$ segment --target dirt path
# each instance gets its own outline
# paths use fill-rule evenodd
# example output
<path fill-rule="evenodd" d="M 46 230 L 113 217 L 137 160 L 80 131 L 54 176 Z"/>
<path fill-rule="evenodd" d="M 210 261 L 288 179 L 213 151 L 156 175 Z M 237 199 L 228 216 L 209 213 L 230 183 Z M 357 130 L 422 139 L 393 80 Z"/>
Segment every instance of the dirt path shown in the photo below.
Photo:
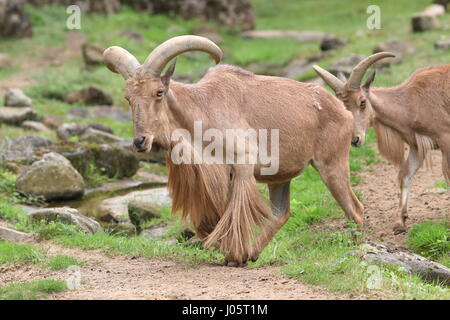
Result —
<path fill-rule="evenodd" d="M 398 206 L 400 190 L 397 180 L 398 171 L 395 167 L 384 162 L 375 165 L 374 170 L 370 172 L 366 172 L 361 175 L 363 181 L 355 188 L 363 197 L 363 202 L 365 206 L 365 213 L 367 224 L 366 237 L 370 240 L 378 240 L 387 241 L 402 245 L 405 240 L 406 234 L 394 235 L 392 230 Z M 433 166 L 432 171 L 422 167 L 416 175 L 410 188 L 410 193 L 408 205 L 408 218 L 406 222 L 408 229 L 414 224 L 426 221 L 433 221 L 445 218 L 450 218 L 450 190 L 436 187 L 436 182 L 444 180 L 441 167 L 441 155 L 440 151 L 433 151 L 432 155 L 433 159 Z"/>
<path fill-rule="evenodd" d="M 149 259 L 131 256 L 111 256 L 98 251 L 86 251 L 61 247 L 49 242 L 37 244 L 46 250 L 49 256 L 64 254 L 76 257 L 80 261 L 84 263 L 80 270 L 81 280 L 81 288 L 53 295 L 50 299 L 195 299 L 341 299 L 345 299 L 350 297 L 327 292 L 323 289 L 302 284 L 297 280 L 288 278 L 282 275 L 279 267 L 258 268 L 232 268 L 209 264 L 191 265 L 184 263 L 159 259 Z M 70 275 L 65 271 L 52 271 L 30 265 L 24 266 L 13 265 L 0 271 L 0 283 L 5 284 L 15 282 L 28 281 L 32 279 L 54 279 L 65 280 Z"/>

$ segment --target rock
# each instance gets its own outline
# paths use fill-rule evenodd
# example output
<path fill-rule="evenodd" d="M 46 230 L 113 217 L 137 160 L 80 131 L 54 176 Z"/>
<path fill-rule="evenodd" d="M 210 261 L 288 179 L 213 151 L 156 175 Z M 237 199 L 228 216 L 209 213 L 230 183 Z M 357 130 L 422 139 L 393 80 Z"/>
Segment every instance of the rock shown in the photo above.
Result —
<path fill-rule="evenodd" d="M 411 20 L 413 33 L 414 32 L 421 32 L 440 28 L 440 24 L 436 15 L 429 15 L 421 13 L 418 13 L 414 15 L 413 16 Z"/>
<path fill-rule="evenodd" d="M 48 208 L 36 210 L 29 214 L 29 219 L 31 223 L 38 223 L 43 220 L 48 223 L 48 222 L 55 221 L 60 222 L 64 224 L 75 225 L 85 232 L 91 234 L 102 231 L 102 227 L 98 222 L 91 218 L 81 215 L 76 209 L 65 207 L 61 207 L 59 208 Z"/>
<path fill-rule="evenodd" d="M 55 130 L 61 125 L 62 125 L 63 121 L 58 117 L 53 115 L 49 115 L 43 115 L 41 120 L 44 125 L 49 128 Z"/>
<path fill-rule="evenodd" d="M 426 15 L 437 16 L 441 16 L 445 14 L 445 6 L 440 4 L 433 4 L 429 6 L 423 11 L 422 10 L 422 14 Z"/>
<path fill-rule="evenodd" d="M 394 53 L 397 56 L 394 58 L 386 58 L 379 61 L 375 64 L 375 68 L 379 68 L 387 66 L 391 64 L 397 64 L 401 62 L 405 56 L 410 55 L 415 53 L 415 48 L 405 41 L 397 40 L 393 40 L 382 43 L 378 45 L 374 48 L 373 53 L 376 53 L 385 51 Z"/>
<path fill-rule="evenodd" d="M 43 123 L 35 121 L 24 121 L 21 126 L 25 129 L 41 132 L 49 131 L 49 127 L 48 129 Z"/>
<path fill-rule="evenodd" d="M 19 125 L 27 120 L 34 120 L 37 118 L 37 114 L 35 110 L 31 108 L 27 107 L 20 108 L 14 107 L 0 107 L 0 123 L 12 125 Z"/>
<path fill-rule="evenodd" d="M 224 40 L 217 29 L 217 28 L 209 24 L 204 24 L 195 27 L 191 29 L 191 34 L 192 34 L 208 38 L 212 41 L 217 44 L 221 44 L 225 41 Z"/>
<path fill-rule="evenodd" d="M 32 163 L 35 159 L 35 155 L 34 148 L 39 147 L 50 146 L 52 141 L 40 137 L 28 136 L 24 136 L 11 140 L 7 140 L 4 145 L 2 150 L 0 150 L 0 162 L 7 165 L 20 164 L 28 164 Z M 18 170 L 13 170 L 16 172 Z"/>
<path fill-rule="evenodd" d="M 28 37 L 32 37 L 32 27 L 28 15 L 24 12 L 23 7 L 23 1 L 19 0 L 0 0 L 0 38 L 18 37 L 19 38 Z"/>
<path fill-rule="evenodd" d="M 70 93 L 66 96 L 66 101 L 69 103 L 81 103 L 89 105 L 108 105 L 108 106 L 113 104 L 113 100 L 111 95 L 97 88 L 93 87 L 88 87 L 88 88 L 77 91 Z"/>
<path fill-rule="evenodd" d="M 90 149 L 93 151 L 95 159 L 95 164 L 101 171 L 104 174 L 111 178 L 114 177 L 118 178 L 129 177 L 133 176 L 138 171 L 139 167 L 139 160 L 135 154 L 125 149 L 120 147 L 103 144 L 94 149 Z"/>
<path fill-rule="evenodd" d="M 267 65 L 262 63 L 256 62 L 252 62 L 246 66 L 246 69 L 256 74 L 262 75 L 277 76 L 281 76 L 284 70 L 283 66 L 277 65 Z"/>
<path fill-rule="evenodd" d="M 13 66 L 12 65 L 12 60 L 8 55 L 0 53 L 0 69 L 1 69 Z"/>
<path fill-rule="evenodd" d="M 326 36 L 325 36 L 321 43 L 320 47 L 321 51 L 327 51 L 336 49 L 345 45 L 346 44 L 346 40 L 343 39 L 335 36 L 333 35 L 328 35 Z"/>
<path fill-rule="evenodd" d="M 396 40 L 391 40 L 393 41 L 383 42 L 378 45 L 373 49 L 373 53 L 376 53 L 386 51 L 390 52 L 395 53 L 395 58 L 386 58 L 379 61 L 375 64 L 375 68 L 379 68 L 402 62 L 403 58 L 416 52 L 416 49 L 406 41 Z"/>
<path fill-rule="evenodd" d="M 135 191 L 123 196 L 114 197 L 109 199 L 103 200 L 98 207 L 98 216 L 101 221 L 118 223 L 128 220 L 128 204 L 133 201 L 144 201 L 156 207 L 166 207 L 171 205 L 171 200 L 168 194 L 168 190 L 165 188 L 158 188 L 142 191 Z"/>
<path fill-rule="evenodd" d="M 250 31 L 242 32 L 241 36 L 248 39 L 278 39 L 283 38 L 292 39 L 301 42 L 318 42 L 323 40 L 327 35 L 326 33 L 317 31 L 307 31 L 285 30 L 254 30 Z"/>
<path fill-rule="evenodd" d="M 0 240 L 8 241 L 13 242 L 29 242 L 33 240 L 34 240 L 34 235 L 27 233 L 22 232 L 12 229 L 6 227 L 0 226 Z"/>
<path fill-rule="evenodd" d="M 27 195 L 43 196 L 47 200 L 64 200 L 77 199 L 83 196 L 85 186 L 82 176 L 73 167 L 69 161 L 61 155 L 56 153 L 48 153 L 43 156 L 42 160 L 36 161 L 19 175 L 16 182 L 16 188 L 18 192 Z"/>
<path fill-rule="evenodd" d="M 337 76 L 338 73 L 341 72 L 347 77 L 349 76 L 355 66 L 366 57 L 363 57 L 365 56 L 352 54 L 351 56 L 341 59 L 337 61 L 330 67 L 328 71 Z"/>
<path fill-rule="evenodd" d="M 57 145 L 52 147 L 53 151 L 59 153 L 63 156 L 70 161 L 71 165 L 83 176 L 87 175 L 92 166 L 95 166 L 95 159 L 94 152 L 86 146 L 75 143 L 72 144 L 64 145 Z"/>
<path fill-rule="evenodd" d="M 81 47 L 83 59 L 87 67 L 91 67 L 97 65 L 103 65 L 103 54 L 104 48 L 101 47 L 95 44 L 85 43 Z"/>
<path fill-rule="evenodd" d="M 132 139 L 125 139 L 114 144 L 115 146 L 119 146 L 128 150 L 136 154 L 137 156 L 140 160 L 149 162 L 154 163 L 158 163 L 165 166 L 166 164 L 166 158 L 165 149 L 161 148 L 160 147 L 157 151 L 154 144 L 152 148 L 151 152 L 143 154 L 141 153 L 135 153 L 135 150 L 133 146 L 133 142 Z"/>
<path fill-rule="evenodd" d="M 131 120 L 130 112 L 119 107 L 109 106 L 94 106 L 87 108 L 73 108 L 69 110 L 69 116 L 72 118 L 106 118 L 121 122 L 126 122 Z"/>
<path fill-rule="evenodd" d="M 91 143 L 100 144 L 114 143 L 122 140 L 123 139 L 119 137 L 109 133 L 88 127 L 80 136 L 79 134 L 79 141 L 83 141 Z"/>
<path fill-rule="evenodd" d="M 120 0 L 66 0 L 28 0 L 26 1 L 35 6 L 42 6 L 57 5 L 67 7 L 73 4 L 75 4 L 79 6 L 82 12 L 91 12 L 98 13 L 104 15 L 108 15 L 120 12 L 121 8 Z"/>
<path fill-rule="evenodd" d="M 285 77 L 292 79 L 296 79 L 312 69 L 314 62 L 306 59 L 301 59 L 303 60 L 294 60 L 292 61 L 286 66 L 282 76 Z"/>
<path fill-rule="evenodd" d="M 32 100 L 24 94 L 22 90 L 17 88 L 14 88 L 7 90 L 4 97 L 4 104 L 5 106 L 16 107 L 31 107 L 32 105 Z"/>
<path fill-rule="evenodd" d="M 66 140 L 73 136 L 81 136 L 88 128 L 88 126 L 84 124 L 80 123 L 64 123 L 58 127 L 56 132 L 59 139 L 64 140 Z"/>
<path fill-rule="evenodd" d="M 141 230 L 141 225 L 145 222 L 150 221 L 150 220 L 158 217 L 161 207 L 153 205 L 153 204 L 146 201 L 138 200 L 133 200 L 128 203 L 128 215 L 131 222 L 136 228 L 138 234 Z"/>
<path fill-rule="evenodd" d="M 142 236 L 146 237 L 152 240 L 160 239 L 161 238 L 168 232 L 169 228 L 167 224 L 163 222 L 161 222 L 147 229 L 146 229 L 142 232 Z"/>
<path fill-rule="evenodd" d="M 137 42 L 141 42 L 143 39 L 143 38 L 142 34 L 135 30 L 131 29 L 125 29 L 119 34 L 126 37 L 131 40 L 133 40 Z"/>
<path fill-rule="evenodd" d="M 438 40 L 435 44 L 435 48 L 438 49 L 450 49 L 450 40 Z"/>
<path fill-rule="evenodd" d="M 100 123 L 92 123 L 87 125 L 89 126 L 87 127 L 94 129 L 111 134 L 113 134 L 113 130 L 110 127 Z"/>
<path fill-rule="evenodd" d="M 213 21 L 226 26 L 232 30 L 236 31 L 253 29 L 255 24 L 255 16 L 253 12 L 250 0 L 164 0 L 148 0 L 144 1 L 128 0 L 122 0 L 122 3 L 129 5 L 140 11 L 147 11 L 154 14 L 178 15 L 185 19 L 201 19 Z"/>
<path fill-rule="evenodd" d="M 386 243 L 381 243 L 369 242 L 361 246 L 365 252 L 362 256 L 362 260 L 372 263 L 378 263 L 386 265 L 392 265 L 400 267 L 405 272 L 411 274 L 416 274 L 423 278 L 425 281 L 442 283 L 447 286 L 450 285 L 450 269 L 438 263 L 429 260 L 406 249 L 398 247 L 392 244 Z"/>

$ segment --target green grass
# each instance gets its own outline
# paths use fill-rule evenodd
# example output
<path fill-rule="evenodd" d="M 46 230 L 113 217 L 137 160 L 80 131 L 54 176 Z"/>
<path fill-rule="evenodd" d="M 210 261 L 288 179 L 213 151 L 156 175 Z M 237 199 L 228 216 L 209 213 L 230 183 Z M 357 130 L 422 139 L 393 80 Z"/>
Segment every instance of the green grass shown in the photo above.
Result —
<path fill-rule="evenodd" d="M 2 264 L 20 262 L 31 262 L 35 263 L 43 261 L 44 256 L 43 251 L 39 249 L 29 245 L 13 243 L 9 242 L 0 242 L 0 265 Z"/>
<path fill-rule="evenodd" d="M 81 264 L 76 258 L 66 255 L 58 255 L 50 258 L 47 262 L 48 267 L 52 270 L 63 270 L 68 268 L 68 267 L 73 265 L 80 266 Z"/>
<path fill-rule="evenodd" d="M 61 292 L 65 291 L 67 287 L 64 281 L 54 280 L 49 279 L 47 280 L 39 280 L 20 283 L 15 283 L 0 287 L 0 300 L 35 300 L 42 299 L 46 298 L 48 294 L 53 293 Z"/>
<path fill-rule="evenodd" d="M 434 222 L 428 221 L 416 224 L 408 231 L 407 244 L 412 250 L 419 254 L 442 263 L 448 267 L 450 267 L 450 220 L 442 220 L 444 221 Z"/>
<path fill-rule="evenodd" d="M 253 0 L 257 19 L 257 29 L 289 29 L 326 31 L 347 39 L 347 45 L 331 53 L 318 63 L 325 68 L 337 60 L 354 53 L 368 56 L 379 42 L 396 39 L 406 40 L 416 47 L 416 54 L 405 58 L 403 63 L 378 73 L 374 86 L 390 86 L 400 83 L 418 68 L 431 64 L 448 63 L 448 51 L 433 49 L 435 40 L 448 37 L 446 29 L 430 31 L 425 34 L 410 33 L 410 16 L 430 4 L 430 0 L 382 0 L 376 1 L 382 11 L 382 30 L 370 30 L 366 29 L 366 7 L 374 2 L 369 0 L 346 1 L 344 6 L 339 0 L 287 0 L 281 1 Z M 366 288 L 367 267 L 360 264 L 359 259 L 346 254 L 359 246 L 355 238 L 356 232 L 351 227 L 341 232 L 330 233 L 321 230 L 320 225 L 343 219 L 344 215 L 314 169 L 310 167 L 292 182 L 291 200 L 292 217 L 252 266 L 281 265 L 286 274 L 312 284 L 323 286 L 331 290 L 359 295 L 374 293 Z M 21 201 L 14 192 L 15 175 L 0 170 L 0 218 L 15 222 L 20 230 L 37 232 L 41 237 L 53 240 L 70 247 L 76 246 L 85 249 L 100 249 L 113 254 L 134 254 L 146 257 L 161 257 L 200 262 L 220 262 L 223 256 L 215 251 L 202 250 L 198 245 L 185 243 L 174 245 L 165 243 L 169 237 L 176 236 L 182 226 L 179 220 L 165 213 L 148 225 L 163 221 L 171 226 L 168 238 L 152 241 L 141 237 L 128 237 L 118 234 L 99 233 L 94 235 L 81 234 L 76 228 L 57 223 L 28 225 L 21 209 L 16 205 Z M 105 47 L 113 45 L 123 46 L 142 62 L 154 47 L 170 37 L 190 33 L 191 28 L 203 23 L 197 20 L 187 21 L 176 18 L 137 12 L 125 8 L 120 14 L 105 17 L 94 14 L 83 15 L 81 32 L 87 36 L 88 41 Z M 76 104 L 70 105 L 62 101 L 68 93 L 89 86 L 95 86 L 110 92 L 117 106 L 128 108 L 123 95 L 124 79 L 101 66 L 89 72 L 84 69 L 82 60 L 67 61 L 33 73 L 34 83 L 24 91 L 32 98 L 39 115 L 54 114 L 66 121 L 73 121 L 66 115 L 70 108 L 83 106 Z M 252 63 L 269 66 L 285 65 L 294 58 L 303 58 L 319 53 L 319 43 L 299 43 L 289 40 L 249 40 L 230 34 L 222 26 L 217 26 L 224 40 L 221 46 L 225 53 L 224 62 L 246 67 Z M 64 29 L 66 17 L 65 8 L 35 8 L 28 6 L 27 10 L 31 16 L 35 33 L 32 39 L 3 41 L 6 54 L 21 58 L 33 54 L 36 58 L 46 55 L 46 48 L 63 48 L 69 32 Z M 418 278 L 405 275 L 392 268 L 381 267 L 384 280 L 382 290 L 388 292 L 390 296 L 410 299 L 449 298 L 449 290 L 435 285 L 425 284 Z M 446 255 L 442 256 L 443 234 L 442 227 L 413 227 L 408 237 L 411 248 L 446 264 Z M 355 185 L 360 181 L 356 173 L 370 169 L 379 159 L 371 145 L 375 140 L 373 130 L 369 130 L 365 148 L 351 149 L 351 184 Z M 180 75 L 191 75 L 197 80 L 213 62 L 207 55 L 199 54 L 195 60 L 186 55 L 179 58 L 176 73 Z M 98 122 L 108 125 L 120 136 L 130 138 L 133 134 L 131 123 L 122 123 L 108 119 L 82 119 L 83 123 Z M 21 129 L 3 125 L 0 129 L 0 140 L 29 133 Z M 141 33 L 145 39 L 140 44 L 119 35 L 124 28 L 131 28 Z M 24 70 L 14 69 L 0 73 L 0 79 Z M 444 26 L 450 26 L 450 14 L 439 18 Z M 298 80 L 304 80 L 317 76 L 312 70 Z M 103 183 L 94 175 L 92 185 Z"/>

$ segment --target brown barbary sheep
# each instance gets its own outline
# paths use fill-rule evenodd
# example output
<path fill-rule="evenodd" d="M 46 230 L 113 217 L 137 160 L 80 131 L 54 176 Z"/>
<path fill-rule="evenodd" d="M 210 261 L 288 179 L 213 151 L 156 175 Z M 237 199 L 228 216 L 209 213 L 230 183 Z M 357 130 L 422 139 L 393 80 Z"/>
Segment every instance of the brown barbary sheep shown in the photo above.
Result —
<path fill-rule="evenodd" d="M 415 174 L 425 161 L 431 149 L 440 149 L 442 153 L 442 171 L 446 180 L 450 185 L 450 65 L 430 66 L 418 70 L 400 85 L 389 88 L 369 88 L 375 77 L 375 71 L 371 74 L 363 85 L 361 85 L 362 78 L 370 66 L 379 60 L 396 55 L 386 52 L 381 52 L 365 58 L 354 70 L 347 81 L 345 77 L 340 79 L 318 66 L 314 66 L 315 70 L 336 93 L 337 97 L 343 101 L 347 109 L 353 113 L 355 121 L 355 132 L 352 144 L 357 147 L 363 144 L 366 131 L 369 125 L 373 126 L 377 135 L 378 148 L 381 154 L 392 163 L 399 167 L 399 181 L 401 193 L 397 219 L 394 225 L 394 233 L 398 234 L 406 231 L 405 222 L 407 215 L 407 205 L 410 185 Z M 405 160 L 405 144 L 409 145 L 409 154 Z"/>
<path fill-rule="evenodd" d="M 174 61 L 162 76 L 162 69 L 176 56 L 188 51 L 203 51 L 212 56 L 217 63 L 222 59 L 222 50 L 204 37 L 187 35 L 170 39 L 155 48 L 142 65 L 127 51 L 118 47 L 111 47 L 104 51 L 104 60 L 109 69 L 122 75 L 126 79 L 125 97 L 131 105 L 135 134 L 134 145 L 138 152 L 150 152 L 153 148 L 162 147 L 167 150 L 167 162 L 169 169 L 169 190 L 173 200 L 172 212 L 181 211 L 184 218 L 189 220 L 205 247 L 215 246 L 225 253 L 227 265 L 240 265 L 249 260 L 255 261 L 260 253 L 290 216 L 290 180 L 297 176 L 310 164 L 320 173 L 321 177 L 348 217 L 359 225 L 363 225 L 363 207 L 350 188 L 348 156 L 353 129 L 353 118 L 340 101 L 318 85 L 301 83 L 290 79 L 258 75 L 234 66 L 220 65 L 211 68 L 199 83 L 183 84 L 171 80 L 175 67 Z M 220 142 L 213 155 L 227 155 L 227 161 L 206 162 L 196 161 L 205 150 L 211 147 L 211 139 L 205 139 L 199 143 L 188 138 L 198 131 L 216 133 L 214 143 Z M 265 152 L 263 143 L 267 136 L 261 136 L 265 131 L 269 132 L 271 156 L 276 155 L 270 165 L 262 156 Z M 268 184 L 272 213 L 257 188 L 256 181 Z M 236 135 L 231 142 L 220 140 L 219 136 L 233 130 L 245 132 Z M 182 156 L 195 161 L 176 162 L 180 144 L 183 148 Z M 253 130 L 260 133 L 259 139 L 252 140 L 244 134 Z"/>

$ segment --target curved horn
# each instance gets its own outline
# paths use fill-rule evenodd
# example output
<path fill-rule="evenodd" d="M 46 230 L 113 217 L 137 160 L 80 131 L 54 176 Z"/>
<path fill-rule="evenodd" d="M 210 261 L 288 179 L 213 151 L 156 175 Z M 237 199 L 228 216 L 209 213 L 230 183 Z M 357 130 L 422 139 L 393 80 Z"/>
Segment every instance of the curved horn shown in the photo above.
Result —
<path fill-rule="evenodd" d="M 140 76 L 150 76 L 155 78 L 159 77 L 166 64 L 172 59 L 178 55 L 188 51 L 200 51 L 205 52 L 212 56 L 217 63 L 219 63 L 222 57 L 222 51 L 217 45 L 210 40 L 204 37 L 189 35 L 185 35 L 172 38 L 166 41 L 154 49 L 147 58 L 141 67 L 139 71 Z"/>
<path fill-rule="evenodd" d="M 132 77 L 135 73 L 140 64 L 136 58 L 130 53 L 126 50 L 120 47 L 114 46 L 106 49 L 103 53 L 104 62 L 109 69 L 115 73 L 119 73 L 123 76 L 125 80 Z"/>
<path fill-rule="evenodd" d="M 333 89 L 336 93 L 343 90 L 345 86 L 345 83 L 341 80 L 326 70 L 322 68 L 317 65 L 314 65 L 313 68 L 320 77 Z"/>
<path fill-rule="evenodd" d="M 349 77 L 347 84 L 350 89 L 359 89 L 361 84 L 362 79 L 365 73 L 371 65 L 380 60 L 389 57 L 395 57 L 395 54 L 388 52 L 379 52 L 363 59 L 352 71 Z"/>

